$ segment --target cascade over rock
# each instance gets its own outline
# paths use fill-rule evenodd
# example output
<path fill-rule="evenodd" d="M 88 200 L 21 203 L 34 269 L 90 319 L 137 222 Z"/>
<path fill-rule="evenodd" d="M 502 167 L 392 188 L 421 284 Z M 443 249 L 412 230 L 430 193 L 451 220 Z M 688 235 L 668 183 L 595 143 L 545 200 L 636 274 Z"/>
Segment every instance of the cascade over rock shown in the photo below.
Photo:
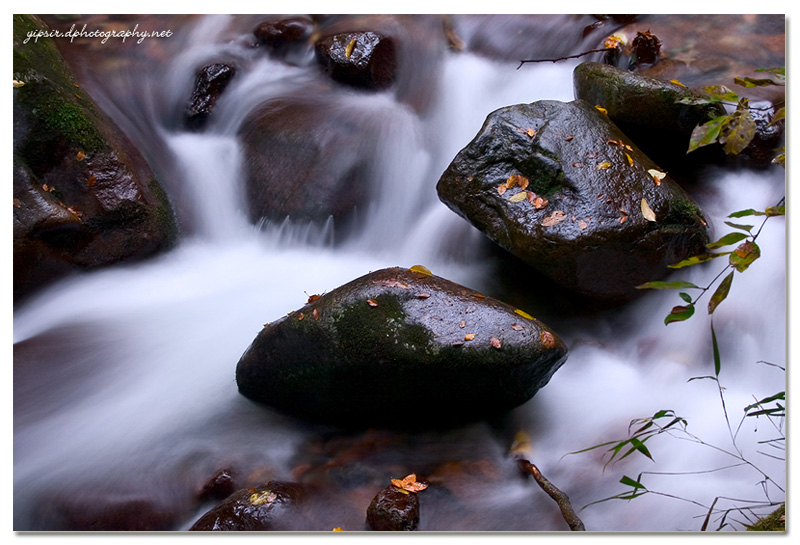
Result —
<path fill-rule="evenodd" d="M 391 268 L 370 273 L 322 296 L 280 320 L 265 326 L 239 361 L 235 375 L 241 394 L 285 412 L 311 420 L 341 424 L 387 424 L 414 427 L 490 416 L 524 403 L 542 388 L 566 359 L 567 349 L 555 333 L 539 321 L 520 310 L 439 277 L 413 269 Z"/>

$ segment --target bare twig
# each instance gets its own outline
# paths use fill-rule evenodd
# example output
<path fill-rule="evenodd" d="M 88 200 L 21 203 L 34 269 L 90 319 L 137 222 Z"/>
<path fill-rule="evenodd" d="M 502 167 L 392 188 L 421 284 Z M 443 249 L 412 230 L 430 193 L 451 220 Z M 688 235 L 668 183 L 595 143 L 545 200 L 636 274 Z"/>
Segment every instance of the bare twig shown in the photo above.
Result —
<path fill-rule="evenodd" d="M 550 62 L 556 62 L 573 58 L 578 58 L 592 53 L 603 52 L 614 50 L 617 48 L 603 48 L 601 49 L 596 49 L 574 55 L 562 57 L 551 59 L 535 59 L 521 60 L 519 66 L 518 64 L 517 70 L 522 67 L 523 64 L 527 63 Z"/>
<path fill-rule="evenodd" d="M 561 511 L 563 517 L 572 531 L 585 531 L 585 526 L 572 507 L 567 495 L 545 478 L 536 466 L 527 460 L 521 458 L 517 458 L 520 469 L 525 473 L 529 473 L 539 485 L 558 505 Z"/>

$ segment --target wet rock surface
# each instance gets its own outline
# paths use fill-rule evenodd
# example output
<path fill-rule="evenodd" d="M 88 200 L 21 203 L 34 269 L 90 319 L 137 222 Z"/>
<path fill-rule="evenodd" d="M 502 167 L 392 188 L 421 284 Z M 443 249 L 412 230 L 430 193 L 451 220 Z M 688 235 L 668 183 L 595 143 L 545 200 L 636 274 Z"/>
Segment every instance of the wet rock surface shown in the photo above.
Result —
<path fill-rule="evenodd" d="M 240 360 L 235 374 L 239 390 L 246 397 L 308 420 L 348 425 L 395 425 L 411 427 L 462 421 L 496 414 L 524 403 L 546 384 L 566 358 L 567 350 L 560 338 L 545 325 L 524 312 L 436 276 L 399 267 L 373 272 L 326 294 L 280 320 L 264 327 Z"/>
<path fill-rule="evenodd" d="M 236 68 L 233 64 L 215 63 L 203 67 L 197 75 L 194 89 L 186 110 L 186 125 L 191 130 L 198 130 L 202 129 L 221 95 L 236 73 Z"/>
<path fill-rule="evenodd" d="M 650 170 L 662 171 L 596 107 L 580 100 L 572 102 L 544 101 L 507 107 L 491 113 L 476 138 L 455 157 L 438 182 L 437 190 L 442 201 L 502 247 L 572 291 L 599 302 L 617 305 L 636 296 L 635 286 L 666 274 L 666 266 L 704 251 L 709 236 L 702 212 L 687 194 L 667 176 L 656 180 Z"/>
<path fill-rule="evenodd" d="M 366 521 L 368 529 L 376 531 L 413 531 L 418 529 L 420 519 L 419 496 L 415 493 L 400 489 L 392 485 L 389 485 L 378 493 L 368 507 Z"/>
<path fill-rule="evenodd" d="M 168 200 L 145 160 L 113 123 L 78 85 L 49 37 L 23 43 L 27 32 L 46 28 L 39 19 L 26 16 L 15 16 L 14 57 L 14 79 L 24 84 L 14 89 L 14 297 L 17 301 L 70 271 L 107 265 L 128 259 L 143 258 L 170 246 L 176 234 L 173 214 Z"/>
<path fill-rule="evenodd" d="M 396 48 L 394 40 L 375 32 L 353 32 L 333 35 L 317 41 L 315 45 L 316 56 L 318 61 L 334 80 L 354 86 L 372 89 L 385 89 L 392 85 L 397 67 Z"/>
<path fill-rule="evenodd" d="M 298 502 L 302 501 L 303 493 L 302 487 L 296 483 L 275 481 L 270 481 L 265 484 L 248 489 L 243 489 L 234 493 L 223 502 L 206 513 L 191 526 L 190 531 L 271 531 L 290 530 L 296 528 L 297 521 L 293 521 L 293 512 Z"/>

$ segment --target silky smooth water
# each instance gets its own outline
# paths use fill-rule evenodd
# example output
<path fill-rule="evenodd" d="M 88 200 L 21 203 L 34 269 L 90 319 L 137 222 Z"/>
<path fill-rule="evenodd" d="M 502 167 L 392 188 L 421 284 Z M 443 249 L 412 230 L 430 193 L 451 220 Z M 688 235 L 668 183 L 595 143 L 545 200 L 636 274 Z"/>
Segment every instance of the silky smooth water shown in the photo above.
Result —
<path fill-rule="evenodd" d="M 482 235 L 438 201 L 434 185 L 455 154 L 474 136 L 488 113 L 502 106 L 541 99 L 572 100 L 571 64 L 528 65 L 520 70 L 466 54 L 446 54 L 438 71 L 437 96 L 427 115 L 418 115 L 387 93 L 336 98 L 334 106 L 380 120 L 387 127 L 378 137 L 371 202 L 360 214 L 360 231 L 333 245 L 337 225 L 249 224 L 243 199 L 242 152 L 235 133 L 244 116 L 262 100 L 302 87 L 309 71 L 260 58 L 225 94 L 206 133 L 187 134 L 162 118 L 184 95 L 192 61 L 233 45 L 218 40 L 229 19 L 207 18 L 157 83 L 143 84 L 137 103 L 108 106 L 120 123 L 139 118 L 131 133 L 151 132 L 151 145 L 191 219 L 184 238 L 168 253 L 135 265 L 120 265 L 70 278 L 46 289 L 14 312 L 14 342 L 26 366 L 15 360 L 14 515 L 16 530 L 52 529 L 59 519 L 44 504 L 48 498 L 83 494 L 88 489 L 113 490 L 116 498 L 148 494 L 176 504 L 189 502 L 191 484 L 229 460 L 248 460 L 249 466 L 268 466 L 288 480 L 294 454 L 316 434 L 314 428 L 281 416 L 240 397 L 234 379 L 236 362 L 263 325 L 303 305 L 309 294 L 323 293 L 379 267 L 423 264 L 439 275 L 492 295 L 494 269 Z M 719 449 L 733 450 L 715 381 L 690 378 L 713 375 L 710 321 L 701 307 L 690 321 L 664 326 L 663 317 L 680 301 L 674 292 L 652 292 L 612 313 L 542 316 L 570 345 L 570 358 L 533 400 L 514 411 L 508 434 L 523 430 L 531 440 L 530 459 L 579 506 L 625 491 L 619 478 L 651 471 L 675 475 L 643 475 L 642 482 L 652 490 L 709 505 L 717 496 L 764 501 L 760 475 L 747 465 L 713 472 L 737 462 Z M 785 366 L 784 218 L 773 218 L 758 239 L 763 257 L 735 278 L 730 295 L 713 316 L 723 364 L 720 380 L 734 432 L 746 405 L 784 389 L 784 372 L 761 361 Z M 467 518 L 438 507 L 423 513 L 421 530 L 561 530 L 554 504 L 531 482 L 499 478 L 498 485 L 481 487 L 481 505 L 466 507 Z M 580 512 L 588 529 L 601 531 L 698 530 L 706 510 L 694 503 L 651 493 L 630 503 L 617 500 L 601 503 Z M 708 171 L 700 201 L 718 234 L 726 233 L 725 216 L 734 210 L 772 206 L 785 194 L 782 168 L 761 172 Z M 655 462 L 637 454 L 605 469 L 601 451 L 567 454 L 626 435 L 629 421 L 664 409 L 674 410 L 704 444 L 663 436 L 648 442 Z M 459 450 L 487 449 L 495 461 L 504 459 L 509 446 L 488 423 L 420 436 L 421 445 L 441 445 L 442 459 Z M 738 432 L 736 446 L 784 488 L 783 453 L 758 442 L 781 435 L 764 419 L 748 419 Z M 363 511 L 319 505 L 319 529 L 363 523 Z M 674 276 L 704 286 L 722 268 L 713 264 L 682 271 Z M 200 508 L 175 529 L 187 529 L 202 512 Z M 770 484 L 769 498 L 778 502 L 784 495 Z"/>

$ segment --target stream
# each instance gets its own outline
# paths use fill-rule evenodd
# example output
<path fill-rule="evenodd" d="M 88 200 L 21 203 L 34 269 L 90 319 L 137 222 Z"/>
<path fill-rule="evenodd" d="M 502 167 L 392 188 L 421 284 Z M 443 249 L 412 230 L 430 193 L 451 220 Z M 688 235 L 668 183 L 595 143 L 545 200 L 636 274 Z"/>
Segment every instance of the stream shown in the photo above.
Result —
<path fill-rule="evenodd" d="M 332 106 L 384 125 L 375 145 L 369 206 L 359 212 L 358 229 L 344 232 L 332 221 L 320 226 L 291 222 L 251 224 L 246 214 L 242 148 L 236 134 L 245 115 L 265 99 L 299 92 L 317 76 L 313 64 L 289 64 L 244 53 L 234 36 L 251 28 L 226 16 L 207 16 L 175 30 L 173 49 L 179 52 L 141 76 L 106 81 L 96 73 L 92 91 L 99 103 L 143 150 L 181 212 L 184 233 L 174 250 L 147 260 L 73 276 L 44 289 L 14 311 L 14 530 L 66 529 L 84 504 L 142 501 L 146 512 L 169 512 L 172 530 L 186 530 L 216 502 L 195 500 L 198 488 L 220 467 L 236 468 L 237 474 L 312 484 L 320 491 L 305 508 L 312 515 L 299 530 L 362 530 L 368 501 L 390 480 L 417 471 L 433 484 L 421 494 L 421 531 L 559 531 L 567 529 L 555 504 L 533 481 L 520 477 L 508 450 L 520 431 L 530 440 L 529 459 L 579 507 L 630 490 L 619 482 L 623 475 L 640 479 L 652 492 L 629 502 L 611 499 L 579 512 L 589 531 L 698 531 L 715 497 L 782 502 L 785 483 L 783 451 L 764 443 L 784 433 L 764 418 L 741 420 L 745 406 L 785 389 L 786 339 L 784 218 L 770 218 L 759 237 L 762 257 L 735 279 L 729 296 L 713 316 L 722 365 L 719 379 L 736 444 L 734 448 L 715 380 L 704 378 L 714 374 L 710 320 L 701 307 L 691 320 L 665 326 L 663 319 L 679 301 L 675 291 L 651 291 L 619 309 L 596 311 L 539 303 L 534 280 L 521 290 L 483 236 L 438 200 L 434 185 L 455 154 L 474 137 L 489 112 L 504 106 L 543 99 L 573 100 L 572 70 L 580 60 L 524 66 L 494 61 L 465 52 L 443 54 L 429 106 L 420 114 L 387 92 L 336 94 Z M 567 362 L 535 397 L 499 421 L 481 421 L 451 429 L 404 432 L 389 430 L 343 431 L 294 420 L 240 396 L 234 378 L 236 362 L 264 325 L 303 305 L 310 294 L 321 294 L 381 267 L 424 265 L 435 274 L 502 300 L 506 295 L 557 331 L 571 349 Z M 783 168 L 755 171 L 708 169 L 696 197 L 718 237 L 726 232 L 726 215 L 739 209 L 771 207 L 784 196 Z M 179 128 L 173 117 L 191 89 L 193 68 L 219 54 L 235 57 L 246 67 L 225 92 L 204 132 L 191 133 Z M 654 460 L 637 453 L 605 468 L 604 449 L 568 454 L 627 436 L 629 421 L 672 409 L 702 443 L 664 434 L 647 443 Z M 707 285 L 723 267 L 714 263 L 680 271 L 671 278 Z M 728 454 L 736 448 L 775 482 L 761 488 L 762 475 Z M 717 510 L 748 504 L 721 498 Z"/>

